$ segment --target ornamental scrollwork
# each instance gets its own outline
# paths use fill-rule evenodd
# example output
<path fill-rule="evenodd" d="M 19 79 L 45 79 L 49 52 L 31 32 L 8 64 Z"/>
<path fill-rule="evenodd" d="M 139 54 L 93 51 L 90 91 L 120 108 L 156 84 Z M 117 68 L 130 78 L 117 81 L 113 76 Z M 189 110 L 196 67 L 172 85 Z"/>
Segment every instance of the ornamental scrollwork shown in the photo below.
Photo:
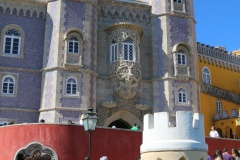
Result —
<path fill-rule="evenodd" d="M 203 84 L 202 86 L 201 84 L 201 92 L 205 93 L 218 98 L 228 100 L 226 101 L 230 101 L 234 103 L 238 103 L 239 105 L 240 101 L 240 96 L 236 94 L 230 92 L 216 87 L 215 86 L 207 85 Z"/>
<path fill-rule="evenodd" d="M 117 79 L 116 80 L 118 81 L 113 81 L 112 84 L 113 84 L 115 88 L 115 92 L 118 97 L 124 99 L 131 99 L 135 98 L 137 94 L 140 90 L 140 83 L 141 75 L 140 66 L 139 66 L 135 63 L 121 63 L 119 67 L 117 69 L 116 75 Z"/>
<path fill-rule="evenodd" d="M 26 147 L 19 150 L 21 151 L 18 151 L 15 157 L 15 160 L 16 160 L 20 157 L 25 159 L 23 160 L 33 160 L 37 159 L 48 160 L 58 160 L 58 157 L 55 151 L 49 147 L 47 147 L 37 142 L 33 142 L 35 143 L 31 143 Z"/>

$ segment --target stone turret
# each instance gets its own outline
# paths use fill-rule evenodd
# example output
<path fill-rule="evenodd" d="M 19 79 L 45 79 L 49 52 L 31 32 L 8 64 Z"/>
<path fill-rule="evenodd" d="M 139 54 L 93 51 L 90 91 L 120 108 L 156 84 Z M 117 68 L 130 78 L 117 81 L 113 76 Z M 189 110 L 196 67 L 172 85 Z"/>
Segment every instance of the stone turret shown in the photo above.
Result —
<path fill-rule="evenodd" d="M 199 107 L 200 105 L 198 100 L 199 94 L 198 75 L 196 71 L 198 70 L 197 63 L 197 55 L 195 26 L 196 22 L 194 18 L 194 9 L 192 0 L 181 0 L 177 1 L 173 0 L 169 1 L 165 0 L 151 0 L 153 18 L 151 18 L 152 30 L 152 48 L 153 82 L 153 112 L 166 111 L 172 116 L 175 115 L 175 111 L 188 111 L 199 112 Z M 187 98 L 182 101 L 178 93 L 184 91 Z"/>
<path fill-rule="evenodd" d="M 203 115 L 196 113 L 192 114 L 192 112 L 186 111 L 177 111 L 176 114 L 176 126 L 172 127 L 170 126 L 169 117 L 169 113 L 165 112 L 160 112 L 152 114 L 148 114 L 144 116 L 143 142 L 141 146 L 141 159 L 144 160 L 203 160 L 207 159 L 207 153 L 208 147 L 205 142 L 204 129 L 204 122 Z"/>

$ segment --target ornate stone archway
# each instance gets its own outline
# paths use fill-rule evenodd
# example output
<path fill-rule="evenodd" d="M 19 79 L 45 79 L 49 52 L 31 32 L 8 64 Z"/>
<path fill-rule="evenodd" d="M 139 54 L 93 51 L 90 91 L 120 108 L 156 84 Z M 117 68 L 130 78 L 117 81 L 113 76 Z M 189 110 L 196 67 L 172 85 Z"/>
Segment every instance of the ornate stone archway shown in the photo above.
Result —
<path fill-rule="evenodd" d="M 59 160 L 57 154 L 52 148 L 44 146 L 44 145 L 38 142 L 33 142 L 27 145 L 27 146 L 20 149 L 18 151 L 16 154 L 14 159 L 17 160 L 17 156 L 18 158 L 20 154 L 23 158 L 24 156 L 24 160 L 35 160 L 39 159 L 46 160 Z"/>
<path fill-rule="evenodd" d="M 119 111 L 113 114 L 109 117 L 106 120 L 103 126 L 107 127 L 108 126 L 113 122 L 117 120 L 121 119 L 127 122 L 128 123 L 132 126 L 134 125 L 134 123 L 138 124 L 142 129 L 143 124 L 142 126 L 142 121 L 137 117 L 128 111 L 126 110 L 122 110 L 120 111 Z"/>

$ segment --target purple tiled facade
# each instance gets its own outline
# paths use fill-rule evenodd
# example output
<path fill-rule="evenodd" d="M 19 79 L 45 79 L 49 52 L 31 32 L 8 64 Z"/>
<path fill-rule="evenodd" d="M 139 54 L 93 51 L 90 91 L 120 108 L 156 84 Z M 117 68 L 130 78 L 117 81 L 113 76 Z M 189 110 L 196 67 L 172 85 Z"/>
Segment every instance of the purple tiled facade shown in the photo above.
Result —
<path fill-rule="evenodd" d="M 9 110 L 0 110 L 0 118 L 7 118 L 16 120 L 17 123 L 30 122 L 37 122 L 38 120 L 41 96 L 41 85 L 42 75 L 40 71 L 42 67 L 43 57 L 43 47 L 44 41 L 45 23 L 45 19 L 41 18 L 37 18 L 34 14 L 32 18 L 27 15 L 23 17 L 23 12 L 20 12 L 18 17 L 16 14 L 16 9 L 11 16 L 8 9 L 4 15 L 2 9 L 0 9 L 0 31 L 6 26 L 10 24 L 15 24 L 22 28 L 25 34 L 24 49 L 23 54 L 23 58 L 19 58 L 0 56 L 0 66 L 11 68 L 11 70 L 6 69 L 4 70 L 0 69 L 0 73 L 5 73 L 13 74 L 17 75 L 18 80 L 15 85 L 17 88 L 15 97 L 0 95 L 0 107 L 7 108 L 21 109 L 19 111 Z M 21 71 L 17 70 L 19 68 L 26 69 L 30 69 L 30 72 Z"/>
<path fill-rule="evenodd" d="M 26 17 L 22 16 L 10 15 L 8 13 L 4 14 L 0 11 L 0 20 L 1 18 L 0 26 L 0 30 L 1 30 L 7 25 L 11 24 L 15 24 L 21 27 L 23 30 L 25 34 L 24 51 L 24 58 L 13 58 L 1 56 L 0 58 L 0 62 L 1 66 L 18 68 L 22 68 L 33 69 L 38 70 L 42 68 L 43 56 L 44 33 L 45 31 L 45 19 L 35 18 Z"/>
<path fill-rule="evenodd" d="M 83 32 L 85 17 L 84 18 L 85 10 L 85 4 L 81 2 L 70 1 L 66 1 L 66 12 L 65 16 L 64 16 L 66 20 L 64 24 L 65 28 L 65 32 L 66 32 L 72 29 L 78 29 Z"/>
<path fill-rule="evenodd" d="M 171 0 L 165 1 L 157 0 L 150 4 L 112 1 L 112 2 L 99 1 L 94 0 L 88 3 L 73 0 L 37 2 L 31 5 L 32 2 L 26 2 L 31 9 L 24 9 L 20 10 L 8 8 L 2 8 L 0 3 L 0 31 L 7 25 L 15 24 L 21 27 L 25 34 L 23 57 L 19 58 L 0 56 L 0 74 L 4 73 L 12 73 L 17 75 L 17 93 L 15 97 L 0 96 L 0 118 L 10 118 L 17 119 L 17 122 L 38 122 L 39 116 L 47 121 L 62 122 L 66 122 L 67 120 L 78 121 L 81 114 L 89 107 L 96 109 L 102 105 L 104 101 L 111 101 L 118 102 L 113 88 L 109 82 L 111 78 L 107 77 L 108 73 L 109 59 L 109 51 L 105 50 L 109 48 L 108 35 L 108 29 L 113 29 L 122 25 L 128 24 L 129 29 L 124 36 L 128 36 L 129 33 L 133 28 L 143 32 L 138 43 L 140 44 L 139 63 L 142 68 L 142 80 L 146 80 L 147 85 L 145 96 L 146 101 L 136 97 L 137 101 L 143 103 L 154 106 L 151 112 L 158 111 L 165 111 L 168 106 L 168 100 L 171 104 L 175 102 L 174 91 L 166 91 L 167 89 L 176 87 L 176 81 L 174 80 L 167 84 L 161 79 L 166 76 L 174 77 L 174 65 L 170 48 L 181 42 L 188 43 L 192 40 L 189 31 L 190 26 L 189 19 L 181 15 L 164 15 L 166 12 L 171 11 Z M 67 34 L 71 30 L 82 33 L 81 52 L 79 55 L 72 55 L 68 57 L 68 39 Z M 77 78 L 77 95 L 72 96 L 66 95 L 66 78 L 72 76 Z M 46 13 L 43 13 L 31 10 L 32 5 L 38 5 L 45 9 Z M 183 106 L 173 106 L 173 111 L 182 110 L 190 110 L 190 108 Z M 171 93 L 166 97 L 166 92 Z M 140 111 L 136 109 L 136 115 Z M 166 23 L 161 21 L 166 19 Z M 170 62 L 170 66 L 165 64 Z M 103 82 L 98 84 L 98 80 Z M 99 87 L 103 91 L 98 91 Z M 98 11 L 105 12 L 100 14 Z M 152 99 L 157 105 L 153 104 Z M 193 87 L 189 87 L 191 91 Z"/>

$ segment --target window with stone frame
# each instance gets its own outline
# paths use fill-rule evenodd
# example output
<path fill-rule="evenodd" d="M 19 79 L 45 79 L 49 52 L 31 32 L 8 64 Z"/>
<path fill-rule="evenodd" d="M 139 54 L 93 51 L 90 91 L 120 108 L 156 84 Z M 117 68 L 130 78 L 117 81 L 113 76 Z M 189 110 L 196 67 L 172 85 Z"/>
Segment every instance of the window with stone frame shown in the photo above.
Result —
<path fill-rule="evenodd" d="M 207 84 L 211 84 L 211 77 L 210 70 L 206 67 L 205 66 L 202 70 L 202 81 Z"/>
<path fill-rule="evenodd" d="M 181 12 L 182 13 L 186 13 L 186 7 L 185 0 L 172 0 L 172 11 L 176 13 Z"/>
<path fill-rule="evenodd" d="M 129 36 L 128 38 L 124 40 L 123 45 L 123 60 L 130 61 L 135 61 L 135 56 L 134 45 L 133 41 Z"/>
<path fill-rule="evenodd" d="M 80 49 L 80 45 L 78 37 L 74 36 L 71 36 L 68 41 L 68 53 L 80 54 L 79 53 Z"/>
<path fill-rule="evenodd" d="M 181 88 L 179 89 L 178 90 L 178 103 L 187 103 L 187 94 L 186 89 L 182 88 Z"/>
<path fill-rule="evenodd" d="M 118 59 L 118 45 L 116 41 L 114 40 L 113 40 L 111 45 L 110 46 L 110 60 L 111 64 L 112 62 L 116 62 Z"/>
<path fill-rule="evenodd" d="M 175 3 L 182 3 L 182 0 L 174 0 Z"/>
<path fill-rule="evenodd" d="M 222 104 L 220 100 L 217 100 L 216 103 L 216 110 L 221 116 L 222 112 Z"/>
<path fill-rule="evenodd" d="M 14 95 L 15 83 L 15 81 L 14 77 L 10 76 L 5 76 L 4 78 L 3 76 L 2 83 L 2 94 L 5 94 Z"/>
<path fill-rule="evenodd" d="M 18 26 L 13 24 L 11 24 L 4 27 L 1 32 L 2 36 L 1 37 L 1 42 L 0 46 L 1 50 L 0 55 L 10 57 L 23 58 L 23 49 L 25 37 L 25 34 L 21 27 Z"/>
<path fill-rule="evenodd" d="M 19 32 L 17 31 L 19 30 L 14 29 L 10 29 L 5 33 L 4 38 L 4 42 L 3 53 L 5 54 L 9 54 L 18 55 L 20 54 L 20 50 L 21 44 L 20 46 L 21 40 L 21 36 Z"/>
<path fill-rule="evenodd" d="M 66 94 L 69 95 L 76 95 L 77 93 L 77 80 L 75 78 L 71 77 L 67 79 L 66 86 Z"/>
<path fill-rule="evenodd" d="M 70 67 L 67 65 L 74 65 L 80 67 L 82 67 L 82 59 L 83 41 L 84 41 L 83 36 L 80 31 L 76 30 L 70 30 L 70 31 L 66 33 L 65 38 L 66 52 L 64 60 L 64 65 L 68 67 Z"/>
<path fill-rule="evenodd" d="M 182 51 L 179 51 L 177 54 L 177 63 L 180 65 L 187 65 L 187 58 L 186 54 Z"/>

